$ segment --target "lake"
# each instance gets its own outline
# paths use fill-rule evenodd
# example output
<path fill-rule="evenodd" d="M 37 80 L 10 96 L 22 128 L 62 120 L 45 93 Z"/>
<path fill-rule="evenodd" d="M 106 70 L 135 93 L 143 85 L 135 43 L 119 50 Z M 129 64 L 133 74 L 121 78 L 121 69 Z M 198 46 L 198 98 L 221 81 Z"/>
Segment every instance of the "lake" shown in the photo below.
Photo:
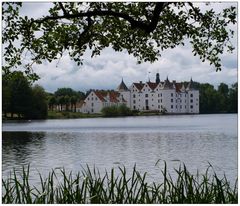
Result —
<path fill-rule="evenodd" d="M 124 165 L 130 173 L 135 163 L 136 163 L 138 171 L 147 172 L 149 180 L 157 180 L 160 175 L 160 171 L 163 167 L 163 163 L 161 160 L 156 166 L 155 164 L 159 159 L 166 160 L 170 173 L 173 173 L 174 169 L 179 167 L 179 161 L 184 162 L 189 170 L 193 173 L 205 171 L 210 162 L 213 166 L 216 172 L 221 175 L 225 173 L 228 179 L 232 182 L 237 178 L 237 156 L 238 152 L 237 125 L 237 114 L 215 114 L 213 115 L 180 115 L 150 116 L 115 118 L 100 118 L 78 119 L 34 121 L 16 122 L 3 123 L 2 130 L 2 172 L 3 178 L 7 176 L 11 169 L 21 170 L 22 166 L 30 164 L 34 174 L 32 178 L 33 181 L 38 181 L 37 172 L 46 175 L 51 169 L 63 167 L 68 171 L 76 172 L 80 170 L 87 164 L 94 165 L 102 171 Z"/>

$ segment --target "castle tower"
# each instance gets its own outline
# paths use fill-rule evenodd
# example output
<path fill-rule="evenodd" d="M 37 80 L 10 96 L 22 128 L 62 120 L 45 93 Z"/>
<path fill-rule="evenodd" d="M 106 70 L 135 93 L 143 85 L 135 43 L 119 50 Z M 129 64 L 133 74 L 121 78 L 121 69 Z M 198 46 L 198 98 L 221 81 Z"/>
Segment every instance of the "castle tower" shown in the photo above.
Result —
<path fill-rule="evenodd" d="M 160 83 L 160 78 L 159 73 L 156 73 L 156 82 L 157 84 Z"/>
<path fill-rule="evenodd" d="M 123 97 L 127 102 L 127 106 L 130 108 L 131 108 L 130 101 L 131 103 L 130 95 L 130 91 L 126 85 L 123 80 L 123 77 L 122 80 L 120 84 L 117 88 L 116 91 L 118 91 Z"/>

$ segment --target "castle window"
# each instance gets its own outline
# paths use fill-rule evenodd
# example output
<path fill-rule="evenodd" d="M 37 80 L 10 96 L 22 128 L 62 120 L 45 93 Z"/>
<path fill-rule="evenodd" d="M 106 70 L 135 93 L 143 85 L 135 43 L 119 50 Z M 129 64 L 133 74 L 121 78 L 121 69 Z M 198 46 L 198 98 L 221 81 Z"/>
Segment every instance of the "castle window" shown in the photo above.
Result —
<path fill-rule="evenodd" d="M 94 104 L 93 101 L 91 105 L 92 105 L 93 108 Z"/>
<path fill-rule="evenodd" d="M 160 103 L 160 100 L 158 98 L 158 103 Z"/>
<path fill-rule="evenodd" d="M 161 102 L 162 104 L 162 100 L 161 98 Z"/>
<path fill-rule="evenodd" d="M 133 98 L 135 98 L 135 94 L 133 94 Z"/>
<path fill-rule="evenodd" d="M 133 100 L 133 104 L 137 103 L 135 102 L 137 101 Z"/>
<path fill-rule="evenodd" d="M 162 93 L 160 94 L 161 96 L 162 98 Z"/>
<path fill-rule="evenodd" d="M 173 93 L 171 93 L 171 97 L 173 97 Z"/>
<path fill-rule="evenodd" d="M 171 109 L 173 109 L 173 105 L 171 105 Z"/>
<path fill-rule="evenodd" d="M 193 109 L 193 105 L 190 105 L 190 108 Z"/>
<path fill-rule="evenodd" d="M 190 94 L 190 97 L 193 97 L 193 94 Z"/>
<path fill-rule="evenodd" d="M 153 94 L 152 95 L 153 97 Z"/>
<path fill-rule="evenodd" d="M 97 102 L 97 97 L 95 99 Z"/>
<path fill-rule="evenodd" d="M 193 103 L 193 99 L 191 99 L 190 102 Z"/>
<path fill-rule="evenodd" d="M 145 97 L 148 97 L 148 94 L 145 94 Z"/>
<path fill-rule="evenodd" d="M 136 106 L 134 104 L 133 109 L 136 109 Z"/>
<path fill-rule="evenodd" d="M 182 109 L 182 105 L 180 105 L 180 109 Z"/>
<path fill-rule="evenodd" d="M 173 99 L 171 99 L 171 102 L 173 102 Z"/>
<path fill-rule="evenodd" d="M 176 104 L 176 108 L 177 110 L 177 106 Z"/>
<path fill-rule="evenodd" d="M 94 100 L 93 96 L 92 98 L 92 102 Z"/>

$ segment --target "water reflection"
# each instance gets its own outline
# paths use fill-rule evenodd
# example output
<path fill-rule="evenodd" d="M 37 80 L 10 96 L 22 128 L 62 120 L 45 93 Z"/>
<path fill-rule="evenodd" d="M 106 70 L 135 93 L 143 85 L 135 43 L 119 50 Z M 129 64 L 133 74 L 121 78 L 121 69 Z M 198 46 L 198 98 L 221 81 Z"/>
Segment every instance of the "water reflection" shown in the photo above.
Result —
<path fill-rule="evenodd" d="M 37 169 L 42 173 L 46 174 L 53 168 L 60 167 L 64 167 L 68 170 L 72 170 L 76 172 L 81 170 L 81 166 L 87 164 L 96 166 L 103 171 L 114 166 L 125 165 L 130 171 L 136 162 L 140 171 L 148 171 L 149 175 L 154 178 L 158 178 L 160 174 L 160 170 L 154 164 L 160 159 L 167 161 L 170 172 L 173 172 L 173 168 L 177 168 L 180 164 L 175 160 L 180 160 L 185 163 L 190 170 L 195 173 L 197 169 L 201 172 L 205 170 L 208 165 L 208 161 L 212 163 L 217 172 L 224 172 L 234 180 L 237 174 L 237 142 L 236 138 L 218 134 L 187 133 L 180 134 L 176 133 L 169 133 L 165 134 L 155 133 L 122 134 L 116 133 L 92 133 L 90 137 L 88 133 L 31 133 L 25 132 L 15 133 L 7 133 L 3 132 L 3 175 L 6 175 L 8 171 L 14 167 L 20 170 L 22 165 L 31 164 L 32 168 Z"/>
<path fill-rule="evenodd" d="M 185 163 L 191 172 L 196 173 L 197 169 L 202 173 L 208 166 L 208 161 L 212 164 L 217 172 L 222 175 L 224 171 L 231 181 L 234 181 L 237 176 L 237 128 L 236 124 L 237 120 L 236 115 L 214 115 L 212 116 L 197 116 L 173 117 L 154 117 L 142 118 L 138 121 L 133 122 L 134 118 L 126 118 L 112 119 L 110 125 L 105 124 L 110 122 L 108 118 L 105 122 L 94 119 L 62 121 L 48 121 L 29 123 L 11 124 L 9 123 L 3 127 L 12 132 L 3 132 L 2 137 L 2 163 L 3 177 L 5 177 L 14 166 L 19 171 L 23 165 L 30 164 L 35 173 L 39 172 L 46 175 L 53 168 L 64 167 L 69 171 L 78 172 L 83 165 L 97 166 L 101 171 L 122 165 L 124 165 L 130 172 L 136 162 L 139 171 L 147 172 L 152 179 L 158 179 L 160 175 L 159 167 L 163 166 L 162 162 L 155 167 L 155 163 L 160 159 L 167 160 L 169 171 L 173 173 L 173 168 L 177 168 L 179 164 L 178 160 Z M 28 130 L 33 132 L 13 132 L 17 130 Z M 129 122 L 128 127 L 124 127 L 125 122 Z M 40 131 L 44 130 L 46 132 L 34 132 L 33 130 Z M 66 128 L 57 130 L 57 124 L 59 128 Z M 90 126 L 95 129 L 89 130 Z M 165 127 L 168 123 L 170 127 Z M 83 129 L 88 126 L 88 130 Z"/>

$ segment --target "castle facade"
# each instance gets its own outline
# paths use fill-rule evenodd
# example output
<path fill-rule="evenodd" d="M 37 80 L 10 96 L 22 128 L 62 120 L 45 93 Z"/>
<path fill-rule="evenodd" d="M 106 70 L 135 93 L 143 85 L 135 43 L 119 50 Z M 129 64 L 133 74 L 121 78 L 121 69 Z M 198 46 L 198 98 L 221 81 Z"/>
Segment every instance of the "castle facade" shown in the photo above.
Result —
<path fill-rule="evenodd" d="M 128 88 L 125 84 L 122 78 L 122 81 L 115 91 L 111 91 L 95 90 L 91 91 L 84 101 L 80 108 L 77 108 L 77 111 L 85 113 L 101 113 L 102 108 L 107 106 L 118 105 L 124 104 L 133 110 L 146 111 L 157 111 L 172 114 L 188 114 L 186 113 L 199 114 L 199 91 L 194 86 L 192 79 L 186 84 L 182 83 L 178 83 L 175 81 L 170 82 L 168 78 L 161 83 L 159 75 L 157 72 L 155 82 L 151 82 L 149 81 L 145 83 L 141 81 L 138 83 L 134 83 Z"/>

